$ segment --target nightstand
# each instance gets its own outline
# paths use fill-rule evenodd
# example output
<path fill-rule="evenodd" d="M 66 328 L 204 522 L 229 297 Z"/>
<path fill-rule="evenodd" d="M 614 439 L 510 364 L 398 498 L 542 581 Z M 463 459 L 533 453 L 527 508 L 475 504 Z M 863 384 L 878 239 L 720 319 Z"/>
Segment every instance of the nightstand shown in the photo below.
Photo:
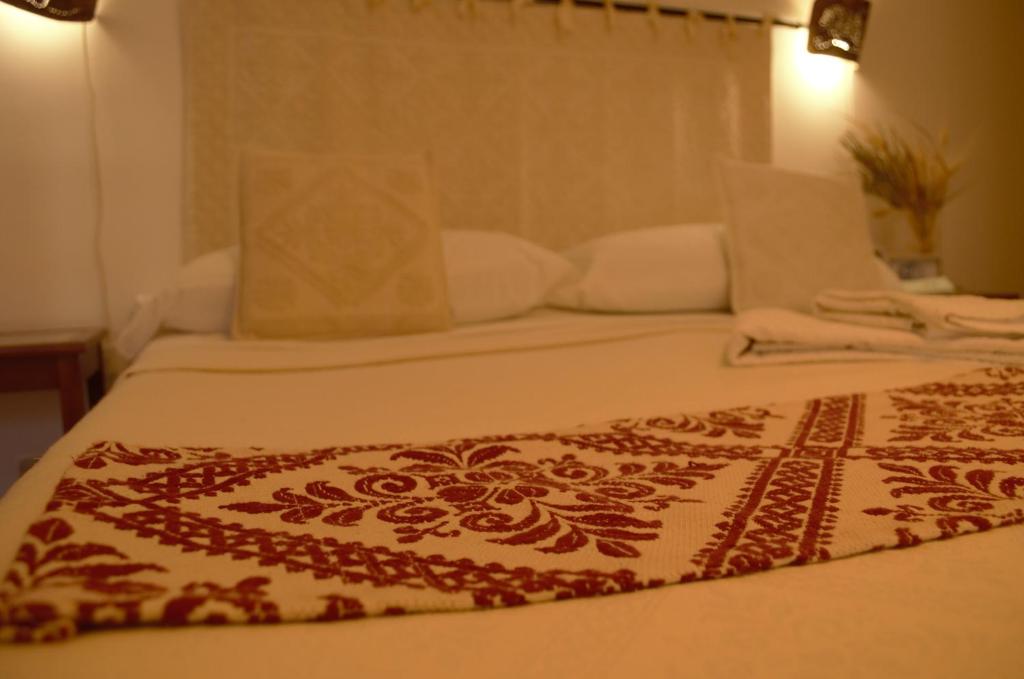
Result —
<path fill-rule="evenodd" d="M 66 433 L 84 416 L 85 412 L 103 396 L 105 388 L 100 340 L 104 331 L 96 329 L 72 329 L 20 333 L 0 334 L 0 392 L 10 392 L 49 389 L 59 390 L 63 428 Z"/>

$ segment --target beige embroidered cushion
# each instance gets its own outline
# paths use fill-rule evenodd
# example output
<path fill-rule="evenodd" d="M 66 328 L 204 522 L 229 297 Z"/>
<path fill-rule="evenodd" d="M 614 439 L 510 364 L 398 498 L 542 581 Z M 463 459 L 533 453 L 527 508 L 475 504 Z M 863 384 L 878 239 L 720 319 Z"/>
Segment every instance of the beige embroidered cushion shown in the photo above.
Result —
<path fill-rule="evenodd" d="M 809 313 L 815 295 L 825 288 L 858 289 L 885 288 L 886 282 L 874 258 L 862 193 L 856 185 L 830 178 L 783 170 L 766 165 L 724 160 L 720 165 L 730 260 L 730 286 L 733 311 L 762 307 L 781 307 Z"/>
<path fill-rule="evenodd" d="M 448 328 L 450 321 L 434 191 L 427 161 L 419 156 L 352 157 L 252 152 L 243 155 L 240 212 L 241 227 L 239 280 L 232 333 L 238 338 L 279 338 L 322 339 L 420 332 Z"/>

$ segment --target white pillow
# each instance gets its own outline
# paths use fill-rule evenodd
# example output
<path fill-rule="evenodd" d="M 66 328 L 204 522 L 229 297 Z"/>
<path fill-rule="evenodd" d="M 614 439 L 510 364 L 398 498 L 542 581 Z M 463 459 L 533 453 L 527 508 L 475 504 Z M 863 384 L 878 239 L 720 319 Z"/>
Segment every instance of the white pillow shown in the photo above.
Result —
<path fill-rule="evenodd" d="M 571 274 L 572 266 L 563 257 L 521 238 L 504 233 L 469 230 L 444 230 L 441 235 L 447 280 L 448 296 L 454 322 L 462 324 L 517 316 L 542 305 L 551 288 Z M 114 346 L 124 358 L 132 359 L 161 328 L 192 333 L 228 333 L 231 327 L 239 251 L 237 245 L 200 256 L 182 267 L 173 286 L 155 295 L 140 295 L 132 318 L 118 336 Z"/>
<path fill-rule="evenodd" d="M 767 165 L 724 160 L 720 165 L 729 247 L 731 300 L 734 311 L 763 307 L 780 307 L 809 313 L 816 293 L 829 288 L 856 290 L 884 288 L 886 282 L 873 254 L 863 196 L 858 186 L 831 178 L 783 170 Z"/>
<path fill-rule="evenodd" d="M 446 230 L 441 232 L 448 286 L 448 295 L 454 320 L 458 324 L 500 319 L 520 315 L 543 304 L 551 288 L 572 274 L 572 266 L 566 259 L 529 241 L 506 233 L 474 230 Z"/>
<path fill-rule="evenodd" d="M 724 242 L 724 227 L 720 224 L 684 224 L 622 231 L 589 241 L 566 252 L 566 256 L 578 269 L 576 278 L 558 287 L 549 297 L 549 304 L 562 308 L 618 312 L 655 312 L 728 309 L 728 270 Z"/>
<path fill-rule="evenodd" d="M 163 327 L 186 332 L 203 333 L 226 332 L 231 324 L 238 267 L 239 247 L 233 246 L 202 255 L 188 263 L 180 270 L 173 287 L 166 291 L 167 299 L 163 315 Z"/>
<path fill-rule="evenodd" d="M 114 343 L 115 350 L 126 359 L 133 359 L 162 328 L 192 333 L 227 333 L 231 325 L 239 250 L 237 245 L 198 256 L 180 269 L 173 286 L 154 294 L 144 293 L 137 296 L 135 309 L 127 324 L 119 331 Z"/>

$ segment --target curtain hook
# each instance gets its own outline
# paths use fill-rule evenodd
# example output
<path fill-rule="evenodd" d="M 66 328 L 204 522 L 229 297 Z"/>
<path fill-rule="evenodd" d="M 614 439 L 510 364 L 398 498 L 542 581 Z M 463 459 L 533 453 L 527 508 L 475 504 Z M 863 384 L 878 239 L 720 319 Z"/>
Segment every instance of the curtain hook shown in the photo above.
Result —
<path fill-rule="evenodd" d="M 688 9 L 686 15 L 685 26 L 687 37 L 692 38 L 695 34 L 698 27 L 703 21 L 703 15 L 700 10 L 692 9 Z"/>
<path fill-rule="evenodd" d="M 733 40 L 736 38 L 737 34 L 736 28 L 737 24 L 735 15 L 730 14 L 726 14 L 724 19 L 723 34 L 726 39 Z"/>
<path fill-rule="evenodd" d="M 568 33 L 573 30 L 573 13 L 575 5 L 573 0 L 561 0 L 556 12 L 556 21 L 558 29 L 562 32 Z"/>
<path fill-rule="evenodd" d="M 647 7 L 647 17 L 651 27 L 654 32 L 657 32 L 659 27 L 660 11 L 658 2 L 654 1 L 655 2 L 648 2 Z"/>

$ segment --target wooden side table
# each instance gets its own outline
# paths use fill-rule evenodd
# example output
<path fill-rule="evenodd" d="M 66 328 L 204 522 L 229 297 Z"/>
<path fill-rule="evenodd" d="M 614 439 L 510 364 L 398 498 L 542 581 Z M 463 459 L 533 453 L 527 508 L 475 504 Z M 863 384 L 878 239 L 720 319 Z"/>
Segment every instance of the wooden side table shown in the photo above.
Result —
<path fill-rule="evenodd" d="M 11 392 L 46 389 L 59 390 L 63 428 L 66 433 L 84 416 L 85 412 L 103 396 L 105 390 L 102 354 L 99 342 L 104 332 L 96 329 L 73 329 L 22 333 L 0 334 L 0 392 Z"/>

